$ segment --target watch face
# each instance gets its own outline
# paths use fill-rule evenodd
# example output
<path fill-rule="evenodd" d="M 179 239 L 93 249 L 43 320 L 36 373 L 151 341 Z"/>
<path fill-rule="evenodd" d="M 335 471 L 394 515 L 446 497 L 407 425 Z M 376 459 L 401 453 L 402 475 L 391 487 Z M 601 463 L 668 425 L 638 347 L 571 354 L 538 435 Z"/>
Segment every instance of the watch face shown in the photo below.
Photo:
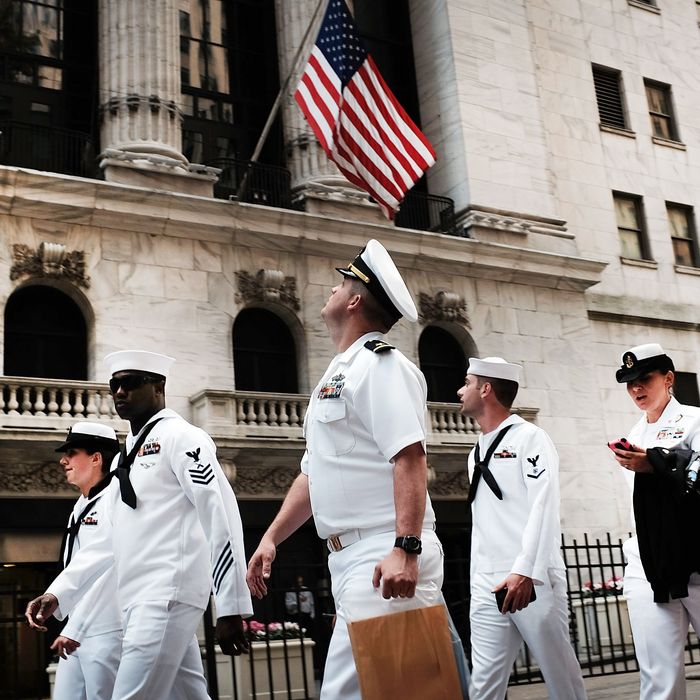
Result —
<path fill-rule="evenodd" d="M 420 553 L 422 550 L 422 545 L 421 541 L 418 537 L 414 536 L 407 536 L 400 538 L 402 544 L 398 545 L 408 553 Z"/>

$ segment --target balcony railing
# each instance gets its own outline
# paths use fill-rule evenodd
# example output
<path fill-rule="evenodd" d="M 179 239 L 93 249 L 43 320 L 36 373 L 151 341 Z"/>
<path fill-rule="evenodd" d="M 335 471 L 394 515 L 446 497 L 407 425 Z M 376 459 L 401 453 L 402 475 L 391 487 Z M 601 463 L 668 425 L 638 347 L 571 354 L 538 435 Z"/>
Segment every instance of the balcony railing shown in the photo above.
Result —
<path fill-rule="evenodd" d="M 454 235 L 461 235 L 456 222 L 453 199 L 446 197 L 411 190 L 406 195 L 395 218 L 395 226 L 402 228 L 408 228 L 433 232 L 439 232 Z"/>
<path fill-rule="evenodd" d="M 214 197 L 221 199 L 237 199 L 240 195 L 240 201 L 272 207 L 283 208 L 291 208 L 291 176 L 288 170 L 279 166 L 267 165 L 255 162 L 230 158 L 220 158 L 206 162 L 207 166 L 221 169 L 219 180 L 214 187 Z"/>
<path fill-rule="evenodd" d="M 0 428 L 42 429 L 66 429 L 78 420 L 119 422 L 109 389 L 105 384 L 81 381 L 45 379 L 20 377 L 0 377 Z"/>
<path fill-rule="evenodd" d="M 97 173 L 93 144 L 89 136 L 84 133 L 65 129 L 25 123 L 23 122 L 0 122 L 0 164 L 86 177 L 95 177 Z"/>
<path fill-rule="evenodd" d="M 193 422 L 214 436 L 228 438 L 260 437 L 284 440 L 301 440 L 303 422 L 309 400 L 307 395 L 217 390 L 206 389 L 189 398 L 193 411 Z M 428 443 L 435 445 L 467 445 L 475 443 L 479 428 L 474 420 L 463 416 L 457 403 L 428 402 Z M 537 413 L 536 409 L 520 408 L 515 411 L 527 420 L 533 420 Z"/>

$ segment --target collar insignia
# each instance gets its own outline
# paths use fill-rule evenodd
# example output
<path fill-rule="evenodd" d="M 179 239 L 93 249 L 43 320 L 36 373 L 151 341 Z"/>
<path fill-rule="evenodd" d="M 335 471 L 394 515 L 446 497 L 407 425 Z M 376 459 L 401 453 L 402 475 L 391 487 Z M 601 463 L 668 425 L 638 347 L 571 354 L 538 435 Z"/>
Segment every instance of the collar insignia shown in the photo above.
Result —
<path fill-rule="evenodd" d="M 375 353 L 381 353 L 392 350 L 396 347 L 382 340 L 374 339 L 376 340 L 370 340 L 365 343 L 364 347 L 370 350 Z"/>

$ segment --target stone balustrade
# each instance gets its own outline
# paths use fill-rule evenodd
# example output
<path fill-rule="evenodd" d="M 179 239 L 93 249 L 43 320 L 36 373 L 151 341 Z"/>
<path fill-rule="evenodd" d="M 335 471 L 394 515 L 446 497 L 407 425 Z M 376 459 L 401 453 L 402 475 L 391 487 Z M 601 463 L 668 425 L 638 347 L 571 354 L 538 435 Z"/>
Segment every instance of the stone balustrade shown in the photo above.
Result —
<path fill-rule="evenodd" d="M 5 428 L 34 429 L 66 429 L 77 420 L 107 421 L 116 423 L 120 422 L 115 410 L 108 386 L 104 384 L 84 381 L 20 377 L 0 377 L 0 427 Z"/>
<path fill-rule="evenodd" d="M 308 402 L 307 395 L 216 390 L 206 389 L 192 396 L 190 400 L 193 410 L 193 422 L 215 437 L 236 438 L 253 437 L 301 440 L 303 422 Z M 428 444 L 467 445 L 474 443 L 479 432 L 478 424 L 472 419 L 462 416 L 459 403 L 428 402 Z M 536 409 L 522 408 L 515 411 L 527 420 L 533 420 L 537 413 Z"/>

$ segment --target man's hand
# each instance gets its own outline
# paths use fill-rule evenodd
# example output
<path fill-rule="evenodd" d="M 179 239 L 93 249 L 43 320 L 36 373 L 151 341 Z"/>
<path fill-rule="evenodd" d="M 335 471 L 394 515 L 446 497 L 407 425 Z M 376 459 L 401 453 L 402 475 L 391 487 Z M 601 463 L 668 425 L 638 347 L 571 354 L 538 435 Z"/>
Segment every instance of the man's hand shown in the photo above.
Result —
<path fill-rule="evenodd" d="M 492 593 L 507 587 L 507 593 L 501 611 L 504 614 L 508 612 L 515 612 L 529 606 L 533 588 L 533 582 L 531 578 L 519 574 L 511 573 L 501 582 L 492 589 Z"/>
<path fill-rule="evenodd" d="M 46 633 L 47 629 L 43 624 L 54 612 L 58 606 L 58 599 L 53 594 L 47 593 L 28 603 L 25 613 L 25 617 L 30 627 Z"/>
<path fill-rule="evenodd" d="M 224 654 L 231 656 L 235 656 L 248 653 L 249 649 L 249 645 L 243 625 L 243 621 L 240 615 L 218 617 L 216 625 L 216 637 L 221 649 Z"/>
<path fill-rule="evenodd" d="M 276 555 L 276 548 L 271 541 L 263 537 L 256 551 L 250 559 L 246 576 L 246 580 L 251 594 L 261 600 L 268 592 L 266 582 L 270 577 L 272 563 Z"/>
<path fill-rule="evenodd" d="M 639 473 L 653 473 L 653 468 L 646 455 L 646 451 L 642 448 L 632 445 L 632 450 L 614 449 L 615 458 L 621 466 L 631 471 Z"/>
<path fill-rule="evenodd" d="M 394 548 L 380 563 L 375 566 L 373 578 L 373 587 L 377 589 L 382 581 L 382 595 L 384 599 L 397 598 L 410 598 L 414 596 L 418 577 L 418 554 L 409 554 L 398 548 Z"/>
<path fill-rule="evenodd" d="M 61 658 L 66 659 L 68 655 L 74 652 L 77 648 L 81 646 L 80 643 L 65 636 L 58 636 L 50 648 L 56 652 Z"/>

